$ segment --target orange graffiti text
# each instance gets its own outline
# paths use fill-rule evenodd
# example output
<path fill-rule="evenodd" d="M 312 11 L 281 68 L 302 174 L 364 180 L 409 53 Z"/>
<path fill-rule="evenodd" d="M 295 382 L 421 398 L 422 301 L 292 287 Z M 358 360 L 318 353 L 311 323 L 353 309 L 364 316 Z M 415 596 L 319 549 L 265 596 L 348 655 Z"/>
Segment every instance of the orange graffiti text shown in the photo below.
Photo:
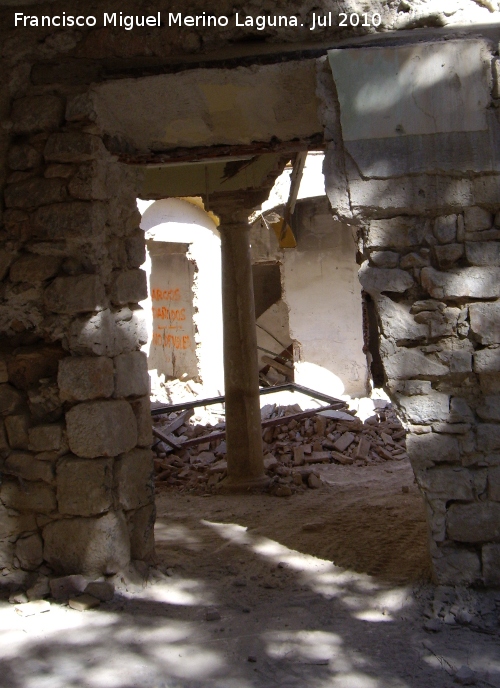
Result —
<path fill-rule="evenodd" d="M 167 290 L 157 289 L 153 288 L 151 292 L 151 297 L 153 301 L 158 301 L 162 300 L 169 301 L 179 301 L 181 298 L 180 288 Z"/>
<path fill-rule="evenodd" d="M 153 333 L 153 345 L 158 346 L 165 348 L 172 348 L 185 350 L 191 348 L 191 340 L 188 335 L 180 336 L 163 333 Z"/>
<path fill-rule="evenodd" d="M 163 320 L 178 321 L 183 321 L 186 319 L 185 312 L 185 308 L 175 310 L 164 307 L 152 308 L 153 313 L 153 317 Z"/>

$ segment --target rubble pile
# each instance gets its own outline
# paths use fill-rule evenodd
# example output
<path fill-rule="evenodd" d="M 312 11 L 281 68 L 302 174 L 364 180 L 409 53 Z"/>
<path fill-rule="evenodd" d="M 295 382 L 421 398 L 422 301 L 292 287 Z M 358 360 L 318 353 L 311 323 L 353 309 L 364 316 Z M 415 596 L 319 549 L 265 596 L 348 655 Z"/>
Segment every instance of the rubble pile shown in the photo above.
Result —
<path fill-rule="evenodd" d="M 271 404 L 262 408 L 264 460 L 265 470 L 270 479 L 269 491 L 277 496 L 287 496 L 304 489 L 321 487 L 321 476 L 317 469 L 318 464 L 334 464 L 362 466 L 407 458 L 405 430 L 390 405 L 376 410 L 376 414 L 363 421 L 353 411 L 320 409 L 303 412 L 299 405 L 281 406 Z M 155 455 L 154 463 L 156 487 L 173 487 L 182 491 L 197 492 L 214 491 L 227 474 L 226 447 L 223 422 L 202 424 L 191 422 L 193 410 L 154 417 L 155 437 L 164 437 L 166 441 L 158 440 L 154 447 Z"/>

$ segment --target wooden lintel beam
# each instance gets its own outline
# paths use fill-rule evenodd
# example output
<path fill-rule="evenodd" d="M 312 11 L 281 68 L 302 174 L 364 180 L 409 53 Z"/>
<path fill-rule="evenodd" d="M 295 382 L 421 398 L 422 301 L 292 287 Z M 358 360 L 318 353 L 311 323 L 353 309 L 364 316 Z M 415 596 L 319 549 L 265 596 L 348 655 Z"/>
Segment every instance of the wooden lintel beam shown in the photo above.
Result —
<path fill-rule="evenodd" d="M 252 156 L 268 154 L 287 153 L 291 154 L 309 150 L 323 150 L 326 146 L 322 134 L 317 134 L 305 139 L 284 142 L 280 141 L 258 142 L 249 144 L 231 145 L 221 145 L 187 148 L 178 148 L 161 152 L 149 152 L 145 154 L 132 154 L 113 149 L 112 141 L 108 142 L 109 151 L 118 156 L 120 162 L 132 165 L 170 165 L 182 163 L 193 163 L 214 162 L 219 158 Z"/>

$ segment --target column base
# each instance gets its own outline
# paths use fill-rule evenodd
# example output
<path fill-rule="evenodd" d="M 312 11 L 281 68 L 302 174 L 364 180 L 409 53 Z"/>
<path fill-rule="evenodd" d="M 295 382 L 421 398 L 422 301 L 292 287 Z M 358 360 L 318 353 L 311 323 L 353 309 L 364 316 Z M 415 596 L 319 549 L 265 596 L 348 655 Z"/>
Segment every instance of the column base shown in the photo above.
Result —
<path fill-rule="evenodd" d="M 269 486 L 271 480 L 268 476 L 264 475 L 261 477 L 248 480 L 233 480 L 227 477 L 217 485 L 218 491 L 226 493 L 230 492 L 235 493 L 242 493 L 254 491 L 261 491 L 265 489 Z"/>

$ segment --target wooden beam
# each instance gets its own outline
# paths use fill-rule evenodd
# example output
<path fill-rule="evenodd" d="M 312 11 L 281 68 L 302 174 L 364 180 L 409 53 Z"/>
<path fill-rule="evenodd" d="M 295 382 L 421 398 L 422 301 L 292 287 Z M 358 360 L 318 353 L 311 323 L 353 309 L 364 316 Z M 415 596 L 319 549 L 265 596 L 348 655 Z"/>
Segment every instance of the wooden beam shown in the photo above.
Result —
<path fill-rule="evenodd" d="M 327 148 L 322 133 L 318 133 L 304 139 L 289 141 L 272 140 L 267 142 L 258 142 L 247 144 L 206 146 L 189 148 L 178 148 L 162 151 L 132 154 L 119 149 L 119 145 L 112 139 L 106 142 L 109 151 L 118 156 L 120 162 L 133 165 L 170 165 L 184 163 L 199 163 L 215 161 L 219 158 L 241 158 L 272 153 L 291 154 L 309 150 L 322 150 Z"/>

